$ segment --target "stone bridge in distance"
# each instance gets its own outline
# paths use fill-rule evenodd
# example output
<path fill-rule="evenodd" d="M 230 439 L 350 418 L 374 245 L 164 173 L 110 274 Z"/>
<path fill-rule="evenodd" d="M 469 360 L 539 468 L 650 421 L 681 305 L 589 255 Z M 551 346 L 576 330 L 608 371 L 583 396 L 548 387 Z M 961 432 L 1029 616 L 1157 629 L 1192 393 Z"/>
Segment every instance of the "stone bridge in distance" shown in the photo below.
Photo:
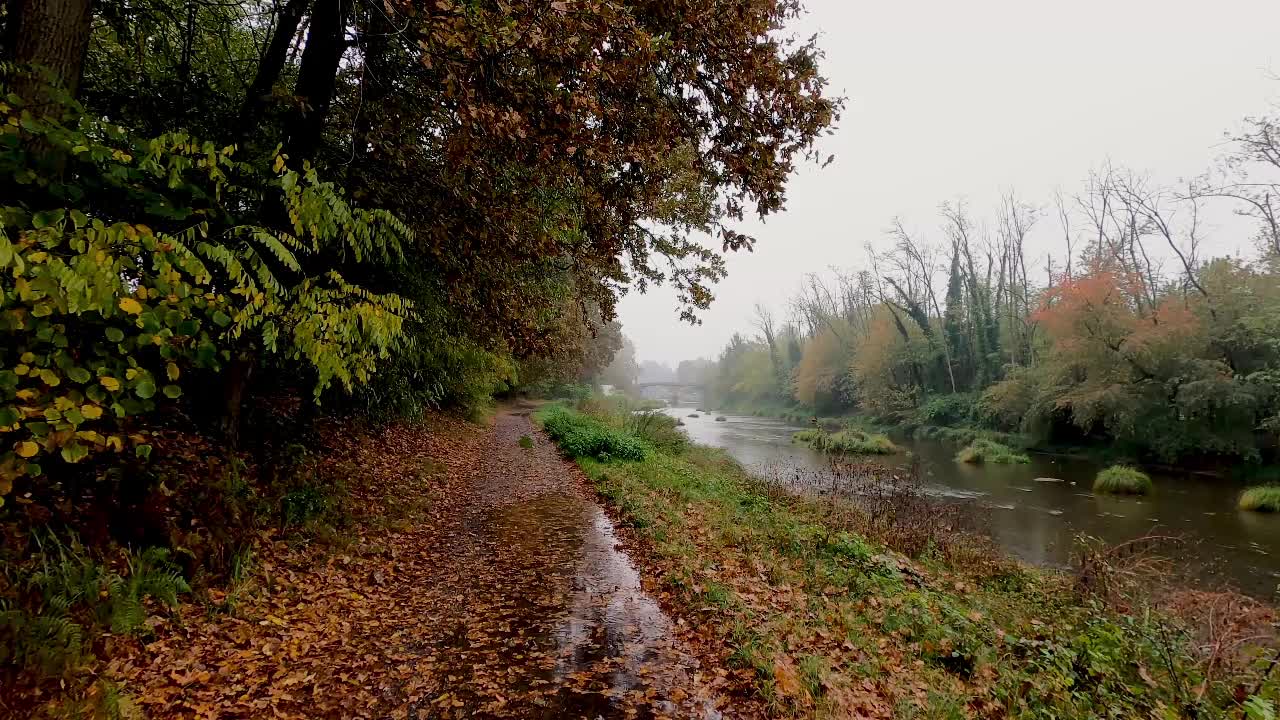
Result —
<path fill-rule="evenodd" d="M 646 383 L 638 383 L 636 387 L 641 397 L 645 399 L 666 401 L 670 406 L 691 406 L 698 407 L 704 404 L 706 395 L 705 386 L 699 385 L 675 382 L 650 382 Z"/>

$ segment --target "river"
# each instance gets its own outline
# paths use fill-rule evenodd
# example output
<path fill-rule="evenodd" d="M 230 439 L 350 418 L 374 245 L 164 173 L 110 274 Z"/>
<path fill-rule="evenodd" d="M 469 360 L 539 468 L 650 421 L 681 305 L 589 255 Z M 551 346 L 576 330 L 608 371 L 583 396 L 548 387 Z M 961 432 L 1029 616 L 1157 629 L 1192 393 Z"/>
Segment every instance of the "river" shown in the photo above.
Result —
<path fill-rule="evenodd" d="M 953 460 L 958 448 L 948 442 L 893 438 L 906 452 L 883 458 L 886 463 L 904 465 L 918 459 L 931 491 L 980 503 L 990 536 L 1011 553 L 1029 563 L 1056 568 L 1068 565 L 1075 536 L 1084 534 L 1119 543 L 1151 532 L 1183 538 L 1175 556 L 1188 579 L 1211 589 L 1227 586 L 1261 598 L 1271 598 L 1280 583 L 1280 516 L 1238 511 L 1234 505 L 1241 485 L 1228 480 L 1153 473 L 1156 491 L 1145 498 L 1094 495 L 1090 488 L 1100 465 L 1083 459 L 1033 455 L 1030 465 L 969 465 Z M 716 422 L 714 413 L 692 418 L 693 408 L 669 408 L 666 412 L 682 419 L 693 442 L 722 448 L 749 469 L 762 474 L 782 464 L 822 470 L 827 458 L 803 445 L 790 442 L 793 432 L 803 429 L 774 419 L 727 415 L 726 421 Z"/>

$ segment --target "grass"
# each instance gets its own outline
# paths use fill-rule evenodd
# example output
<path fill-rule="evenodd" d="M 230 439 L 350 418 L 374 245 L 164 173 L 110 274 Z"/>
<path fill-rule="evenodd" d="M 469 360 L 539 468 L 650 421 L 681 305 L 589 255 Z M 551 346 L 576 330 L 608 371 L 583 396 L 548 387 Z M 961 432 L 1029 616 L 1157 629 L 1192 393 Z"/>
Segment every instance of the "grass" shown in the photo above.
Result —
<path fill-rule="evenodd" d="M 1267 512 L 1280 512 L 1280 485 L 1268 485 L 1249 488 L 1241 493 L 1238 504 L 1239 509 L 1248 511 Z"/>
<path fill-rule="evenodd" d="M 1030 460 L 1028 456 L 1000 443 L 985 439 L 976 439 L 957 454 L 956 459 L 961 462 L 975 464 L 1028 464 Z"/>
<path fill-rule="evenodd" d="M 579 463 L 604 499 L 644 545 L 643 569 L 673 600 L 674 612 L 720 646 L 759 714 L 781 717 L 843 717 L 863 715 L 868 705 L 892 710 L 901 718 L 1034 717 L 1153 717 L 1163 708 L 1182 708 L 1201 718 L 1238 717 L 1239 706 L 1231 694 L 1234 687 L 1260 687 L 1256 678 L 1222 677 L 1205 681 L 1182 633 L 1168 631 L 1157 613 L 1137 609 L 1127 614 L 1078 596 L 1068 576 L 1025 568 L 974 545 L 972 551 L 945 555 L 929 549 L 914 561 L 879 544 L 856 513 L 834 513 L 838 498 L 810 499 L 781 491 L 752 476 L 720 450 L 689 445 L 678 452 L 653 452 L 640 461 L 580 459 Z M 1275 680 L 1266 683 L 1262 694 L 1275 693 Z"/>
<path fill-rule="evenodd" d="M 1150 477 L 1145 473 L 1132 467 L 1123 465 L 1114 465 L 1099 472 L 1094 481 L 1093 488 L 1096 493 L 1144 495 L 1153 491 L 1154 487 Z"/>
<path fill-rule="evenodd" d="M 634 435 L 621 429 L 612 427 L 604 420 L 573 410 L 561 405 L 550 405 L 539 411 L 536 416 L 549 436 L 555 440 L 565 454 L 573 458 L 589 457 L 604 460 L 616 459 L 629 460 L 644 460 L 648 452 L 647 444 Z"/>
<path fill-rule="evenodd" d="M 833 433 L 818 429 L 797 432 L 793 436 L 793 440 L 807 444 L 813 449 L 830 454 L 856 454 L 867 455 L 878 454 L 882 455 L 893 454 L 900 450 L 886 435 L 871 433 L 856 429 L 841 430 Z"/>

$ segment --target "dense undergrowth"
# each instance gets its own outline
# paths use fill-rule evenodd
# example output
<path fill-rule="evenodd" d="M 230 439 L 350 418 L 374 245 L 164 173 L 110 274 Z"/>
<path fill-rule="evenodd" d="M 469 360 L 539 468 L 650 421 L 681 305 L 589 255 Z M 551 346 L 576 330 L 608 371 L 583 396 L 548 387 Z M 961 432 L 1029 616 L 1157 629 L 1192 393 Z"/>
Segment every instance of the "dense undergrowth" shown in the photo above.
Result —
<path fill-rule="evenodd" d="M 722 452 L 696 446 L 647 454 L 642 461 L 600 460 L 567 445 L 600 492 L 651 551 L 652 571 L 678 598 L 687 616 L 714 629 L 728 659 L 748 680 L 748 689 L 778 715 L 922 718 L 1003 717 L 1072 718 L 1095 717 L 1272 718 L 1279 689 L 1261 647 L 1271 640 L 1233 645 L 1217 626 L 1192 613 L 1174 613 L 1175 605 L 1130 578 L 1142 565 L 1125 562 L 1135 554 L 1083 545 L 1074 575 L 1032 570 L 1007 560 L 971 530 L 971 509 L 930 497 L 914 483 L 879 471 L 873 463 L 840 467 L 802 487 L 790 478 L 791 490 L 753 478 Z M 586 404 L 543 410 L 541 416 L 627 433 L 624 414 Z"/>

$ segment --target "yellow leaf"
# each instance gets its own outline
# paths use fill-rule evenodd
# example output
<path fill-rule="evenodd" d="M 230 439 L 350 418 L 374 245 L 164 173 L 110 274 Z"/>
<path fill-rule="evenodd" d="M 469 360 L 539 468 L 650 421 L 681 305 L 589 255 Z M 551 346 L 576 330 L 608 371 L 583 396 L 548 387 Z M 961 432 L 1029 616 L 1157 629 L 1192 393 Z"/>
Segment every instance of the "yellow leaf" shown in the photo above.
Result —
<path fill-rule="evenodd" d="M 75 434 L 77 438 L 91 442 L 97 445 L 105 444 L 105 438 L 95 431 L 79 431 Z"/>
<path fill-rule="evenodd" d="M 34 362 L 35 358 L 34 353 L 30 352 L 24 352 L 20 357 L 20 362 L 27 364 Z"/>
<path fill-rule="evenodd" d="M 126 380 L 133 380 L 138 376 L 139 372 L 136 368 L 127 368 L 125 375 Z"/>
<path fill-rule="evenodd" d="M 83 416 L 87 419 L 99 419 L 102 415 L 102 408 L 96 405 L 86 404 L 81 406 L 80 411 Z"/>
<path fill-rule="evenodd" d="M 106 445 L 117 452 L 123 451 L 123 439 L 117 435 L 113 435 L 106 438 Z"/>
<path fill-rule="evenodd" d="M 119 300 L 119 305 L 120 309 L 127 313 L 136 315 L 142 313 L 142 305 L 135 299 L 126 297 Z"/>
<path fill-rule="evenodd" d="M 39 447 L 36 443 L 29 441 L 25 441 L 17 444 L 16 451 L 19 456 L 25 458 L 29 458 L 34 456 L 39 452 Z"/>
<path fill-rule="evenodd" d="M 25 364 L 19 364 L 14 368 L 14 372 L 16 375 L 23 376 L 27 375 L 30 370 L 29 366 Z"/>
<path fill-rule="evenodd" d="M 178 367 L 175 363 L 169 362 L 166 368 L 168 377 L 170 381 L 176 381 L 180 375 L 180 371 Z"/>
<path fill-rule="evenodd" d="M 119 390 L 121 386 L 119 380 L 107 376 L 99 377 L 99 381 L 102 386 L 109 391 L 115 392 Z"/>

